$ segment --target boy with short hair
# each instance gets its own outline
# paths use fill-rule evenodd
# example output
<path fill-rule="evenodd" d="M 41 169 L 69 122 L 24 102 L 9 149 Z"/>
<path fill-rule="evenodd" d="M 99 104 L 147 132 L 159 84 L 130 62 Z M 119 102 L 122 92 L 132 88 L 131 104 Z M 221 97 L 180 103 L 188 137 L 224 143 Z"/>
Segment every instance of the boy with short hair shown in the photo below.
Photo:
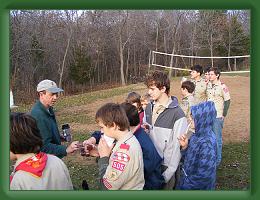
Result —
<path fill-rule="evenodd" d="M 224 83 L 220 81 L 220 77 L 221 73 L 220 69 L 216 67 L 214 67 L 209 69 L 209 77 L 210 83 L 207 87 L 207 91 L 208 101 L 214 101 L 217 112 L 217 116 L 214 121 L 213 126 L 213 131 L 216 135 L 217 141 L 217 166 L 219 166 L 221 162 L 222 158 L 222 133 L 224 122 L 224 118 L 226 117 L 230 104 L 231 100 L 230 95 L 228 88 Z"/>
<path fill-rule="evenodd" d="M 193 95 L 193 94 L 195 87 L 194 83 L 188 80 L 189 81 L 186 81 L 182 82 L 181 89 L 182 101 L 181 100 L 180 106 L 184 112 L 187 119 L 190 125 L 190 110 L 191 106 L 195 105 L 196 104 L 195 99 Z M 194 127 L 189 126 L 189 130 L 187 132 L 187 137 L 189 138 L 194 131 Z"/>
<path fill-rule="evenodd" d="M 150 95 L 147 93 L 142 96 L 141 97 L 141 104 L 144 111 L 146 109 L 146 107 L 150 101 Z"/>
<path fill-rule="evenodd" d="M 163 183 L 164 183 L 164 179 L 161 172 L 161 165 L 162 159 L 158 153 L 153 143 L 150 138 L 147 134 L 142 127 L 139 126 L 140 122 L 139 114 L 137 108 L 133 105 L 129 103 L 125 102 L 121 104 L 120 104 L 125 111 L 130 124 L 130 129 L 139 142 L 142 149 L 144 166 L 144 180 L 145 178 L 144 190 L 155 190 L 162 189 Z M 85 140 L 84 143 L 90 144 L 94 144 L 99 143 L 102 133 L 99 131 L 95 131 L 88 140 Z M 95 156 L 94 151 L 90 151 L 91 156 Z"/>
<path fill-rule="evenodd" d="M 198 103 L 203 102 L 207 100 L 207 92 L 206 94 L 207 85 L 205 81 L 202 77 L 203 71 L 203 69 L 201 65 L 193 65 L 195 66 L 191 67 L 191 78 L 193 82 L 195 85 L 194 97 L 197 104 Z"/>
<path fill-rule="evenodd" d="M 162 189 L 163 183 L 164 183 L 164 179 L 161 172 L 161 165 L 162 159 L 158 153 L 153 143 L 148 135 L 144 130 L 143 128 L 139 126 L 140 121 L 139 118 L 137 108 L 129 103 L 122 103 L 121 105 L 125 111 L 127 115 L 130 125 L 130 129 L 133 133 L 134 135 L 137 139 L 141 146 L 143 154 L 144 168 L 144 175 L 145 181 L 144 190 L 157 190 Z"/>
<path fill-rule="evenodd" d="M 127 99 L 126 97 L 125 102 L 129 103 L 133 105 L 137 108 L 139 115 L 140 122 L 139 124 L 139 128 L 142 125 L 144 116 L 144 110 L 141 103 L 141 95 L 136 92 L 130 92 L 129 94 L 128 92 Z"/>
<path fill-rule="evenodd" d="M 15 166 L 10 178 L 10 189 L 13 190 L 73 190 L 73 186 L 71 180 L 68 169 L 61 159 L 53 155 L 47 154 L 39 151 L 43 144 L 41 135 L 36 123 L 35 119 L 29 115 L 24 113 L 12 113 L 10 119 L 10 160 L 16 160 Z"/>
<path fill-rule="evenodd" d="M 98 109 L 95 117 L 96 121 L 100 127 L 101 131 L 107 136 L 115 139 L 118 142 L 110 147 L 109 147 L 102 135 L 98 145 L 98 151 L 100 158 L 98 161 L 100 179 L 101 189 L 108 190 L 142 190 L 144 186 L 144 171 L 142 151 L 140 144 L 129 129 L 129 122 L 125 112 L 122 107 L 118 104 L 112 103 L 108 103 Z"/>
<path fill-rule="evenodd" d="M 182 100 L 180 104 L 180 106 L 184 112 L 186 117 L 188 117 L 188 115 L 190 112 L 190 107 L 195 104 L 195 100 L 193 95 L 194 89 L 195 91 L 195 86 L 193 82 L 189 81 L 183 81 L 181 85 L 181 90 Z"/>
<path fill-rule="evenodd" d="M 206 66 L 204 70 L 204 79 L 206 84 L 210 83 L 209 78 L 209 71 L 211 67 L 212 66 Z"/>

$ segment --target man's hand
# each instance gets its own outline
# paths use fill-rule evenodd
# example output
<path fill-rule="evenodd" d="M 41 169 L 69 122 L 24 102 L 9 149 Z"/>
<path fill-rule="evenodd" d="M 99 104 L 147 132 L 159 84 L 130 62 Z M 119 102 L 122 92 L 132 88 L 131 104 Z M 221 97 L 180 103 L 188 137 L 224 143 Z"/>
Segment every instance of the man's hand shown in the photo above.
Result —
<path fill-rule="evenodd" d="M 66 152 L 69 153 L 67 154 L 72 153 L 79 149 L 79 145 L 78 147 L 79 141 L 74 141 L 67 147 Z"/>

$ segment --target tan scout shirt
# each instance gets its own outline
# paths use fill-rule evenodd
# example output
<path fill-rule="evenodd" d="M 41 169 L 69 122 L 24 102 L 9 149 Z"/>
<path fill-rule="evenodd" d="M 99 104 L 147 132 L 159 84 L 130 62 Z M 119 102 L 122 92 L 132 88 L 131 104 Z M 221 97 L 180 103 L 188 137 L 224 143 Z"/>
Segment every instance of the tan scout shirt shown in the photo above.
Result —
<path fill-rule="evenodd" d="M 155 122 L 160 114 L 164 111 L 166 107 L 164 105 L 160 104 L 155 104 L 153 110 L 152 120 L 152 124 L 153 126 Z"/>
<path fill-rule="evenodd" d="M 190 109 L 191 106 L 195 105 L 195 99 L 193 95 L 191 94 L 183 98 L 182 99 L 182 100 L 180 104 L 180 106 L 184 112 L 186 117 L 189 117 Z"/>
<path fill-rule="evenodd" d="M 37 177 L 27 172 L 20 170 L 16 172 L 15 173 L 13 177 L 12 181 L 10 185 L 10 190 L 73 190 L 73 187 L 69 172 L 66 166 L 61 159 L 53 155 L 47 154 L 48 158 L 42 177 Z M 23 161 L 33 156 L 35 154 L 25 154 L 25 155 L 16 161 L 14 168 L 15 168 Z"/>
<path fill-rule="evenodd" d="M 112 153 L 109 159 L 109 163 L 106 169 L 106 172 L 101 180 L 106 189 L 111 190 L 142 190 L 145 182 L 144 179 L 144 170 L 142 150 L 140 145 L 138 141 L 134 135 L 130 131 L 126 137 L 116 143 L 115 147 L 113 148 Z M 100 161 L 98 166 L 101 167 Z"/>
<path fill-rule="evenodd" d="M 224 101 L 230 100 L 230 94 L 228 88 L 225 84 L 219 81 L 215 84 L 208 84 L 207 91 L 208 101 L 212 101 L 215 103 L 215 107 L 217 112 L 217 118 L 223 117 L 224 103 Z"/>
<path fill-rule="evenodd" d="M 195 105 L 196 104 L 194 96 L 192 94 L 187 96 L 183 98 L 182 99 L 182 100 L 180 104 L 180 106 L 184 112 L 185 115 L 188 121 L 189 124 L 190 122 L 190 115 L 191 111 L 190 110 L 191 106 Z M 195 128 L 191 126 L 190 126 L 187 132 L 187 137 L 190 138 L 191 134 L 195 132 Z"/>
<path fill-rule="evenodd" d="M 195 85 L 194 96 L 196 104 L 203 102 L 207 100 L 207 94 L 206 92 L 207 88 L 207 84 L 203 78 L 199 79 L 201 80 L 195 81 L 197 80 L 192 80 L 192 81 Z"/>
<path fill-rule="evenodd" d="M 166 108 L 167 107 L 171 104 L 172 100 L 172 99 L 170 96 L 169 99 L 166 105 L 158 104 L 160 103 L 155 103 L 153 110 L 152 117 L 152 124 L 153 126 L 156 121 L 158 117 Z"/>

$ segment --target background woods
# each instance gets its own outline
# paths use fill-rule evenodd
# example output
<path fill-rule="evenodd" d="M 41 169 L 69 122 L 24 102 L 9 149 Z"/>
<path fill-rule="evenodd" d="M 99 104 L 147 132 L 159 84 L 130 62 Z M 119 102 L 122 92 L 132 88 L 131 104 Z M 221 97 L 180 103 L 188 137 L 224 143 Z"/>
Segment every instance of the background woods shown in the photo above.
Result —
<path fill-rule="evenodd" d="M 149 55 L 151 50 L 177 54 L 204 56 L 229 56 L 250 54 L 250 14 L 249 10 L 173 10 L 92 10 L 82 11 L 68 10 L 64 11 L 60 10 L 22 10 L 12 10 L 10 14 L 10 86 L 14 92 L 16 102 L 28 103 L 34 100 L 36 85 L 40 80 L 48 78 L 55 81 L 65 90 L 65 94 L 81 93 L 92 90 L 142 81 L 148 71 Z M 249 67 L 249 61 L 244 59 L 225 59 L 211 60 L 187 59 L 164 57 L 158 57 L 156 62 L 164 65 L 184 68 L 196 64 L 221 66 L 223 71 L 232 70 L 241 70 Z M 169 77 L 177 73 L 169 71 Z"/>

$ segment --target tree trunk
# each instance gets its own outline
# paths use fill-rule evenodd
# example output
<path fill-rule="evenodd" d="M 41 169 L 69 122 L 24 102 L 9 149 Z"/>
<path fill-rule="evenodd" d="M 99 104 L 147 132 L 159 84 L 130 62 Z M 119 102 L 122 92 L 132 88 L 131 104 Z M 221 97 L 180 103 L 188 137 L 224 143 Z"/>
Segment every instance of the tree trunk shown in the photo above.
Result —
<path fill-rule="evenodd" d="M 231 71 L 230 58 L 228 58 L 228 65 L 228 70 Z M 230 56 L 230 45 L 229 43 L 228 52 L 228 57 Z"/>
<path fill-rule="evenodd" d="M 228 29 L 229 27 L 228 32 L 228 37 L 229 35 L 228 40 L 228 57 L 230 56 L 231 48 L 231 23 L 229 23 Z M 231 71 L 230 59 L 228 58 L 228 70 Z"/>
<path fill-rule="evenodd" d="M 65 62 L 66 58 L 70 43 L 72 35 L 72 30 L 71 30 L 67 43 L 66 48 L 63 59 L 60 73 L 59 83 L 59 87 L 62 88 L 62 82 L 63 74 L 65 66 Z"/>
<path fill-rule="evenodd" d="M 174 30 L 173 36 L 173 40 L 174 44 L 173 43 L 172 53 L 173 55 L 175 54 L 176 42 L 178 40 L 176 40 L 178 29 L 180 24 L 180 20 L 182 16 L 182 15 L 181 13 L 178 17 L 176 26 Z M 171 78 L 172 74 L 173 60 L 173 56 L 172 57 L 171 55 L 170 66 L 172 68 L 170 68 L 168 77 Z"/>
<path fill-rule="evenodd" d="M 124 65 L 123 50 L 122 37 L 120 33 L 119 41 L 119 45 L 120 53 L 119 51 L 120 57 L 120 69 L 121 79 L 121 83 L 124 87 L 126 85 L 125 81 L 124 72 Z"/>
<path fill-rule="evenodd" d="M 156 40 L 155 47 L 155 51 L 158 51 L 158 44 L 159 30 L 159 22 L 157 23 L 156 32 Z M 156 63 L 156 58 L 154 55 L 154 63 Z M 154 67 L 154 69 L 155 69 L 155 68 Z"/>
<path fill-rule="evenodd" d="M 164 52 L 167 53 L 167 44 L 166 31 L 164 33 Z M 165 64 L 163 65 L 167 66 L 168 62 L 168 58 L 166 55 L 165 60 Z"/>
<path fill-rule="evenodd" d="M 170 65 L 170 67 L 173 67 L 173 58 L 175 57 L 171 56 Z M 168 78 L 169 76 L 169 80 L 171 78 L 172 74 L 172 68 L 170 68 Z M 173 46 L 172 52 L 173 56 L 175 53 L 175 42 Z M 177 59 L 176 57 L 175 59 Z"/>
<path fill-rule="evenodd" d="M 134 73 L 135 77 L 137 75 L 136 70 L 136 47 L 134 43 L 134 56 L 133 61 Z"/>
<path fill-rule="evenodd" d="M 213 56 L 213 43 L 212 32 L 210 35 L 210 49 L 211 57 L 214 57 Z M 214 67 L 214 63 L 213 58 L 211 58 L 211 66 Z"/>
<path fill-rule="evenodd" d="M 126 67 L 126 77 L 125 80 L 127 84 L 128 81 L 129 67 L 129 63 L 130 53 L 130 49 L 128 46 L 127 52 L 128 50 L 127 54 L 127 58 Z"/>

